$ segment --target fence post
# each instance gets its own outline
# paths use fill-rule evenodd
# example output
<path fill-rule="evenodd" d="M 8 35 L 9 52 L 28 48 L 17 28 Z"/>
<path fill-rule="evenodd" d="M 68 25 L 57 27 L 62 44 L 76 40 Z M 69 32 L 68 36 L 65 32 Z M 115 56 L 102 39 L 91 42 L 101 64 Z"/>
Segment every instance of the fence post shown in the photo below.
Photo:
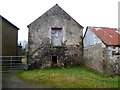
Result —
<path fill-rule="evenodd" d="M 12 55 L 11 57 L 11 71 L 12 69 Z"/>

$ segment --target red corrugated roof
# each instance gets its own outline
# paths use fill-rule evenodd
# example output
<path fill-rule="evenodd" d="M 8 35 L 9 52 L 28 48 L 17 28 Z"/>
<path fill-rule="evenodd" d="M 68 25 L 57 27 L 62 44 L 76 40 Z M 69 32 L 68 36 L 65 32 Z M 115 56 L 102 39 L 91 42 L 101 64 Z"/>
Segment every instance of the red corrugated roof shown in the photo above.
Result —
<path fill-rule="evenodd" d="M 110 45 L 120 45 L 120 30 L 111 28 L 102 28 L 104 27 L 97 28 L 95 27 L 91 29 L 105 44 Z"/>

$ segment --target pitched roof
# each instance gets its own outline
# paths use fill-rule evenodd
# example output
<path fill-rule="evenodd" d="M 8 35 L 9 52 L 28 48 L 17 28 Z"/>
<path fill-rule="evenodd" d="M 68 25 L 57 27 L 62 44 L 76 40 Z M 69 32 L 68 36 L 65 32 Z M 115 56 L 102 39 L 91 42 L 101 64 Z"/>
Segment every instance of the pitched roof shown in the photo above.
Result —
<path fill-rule="evenodd" d="M 118 29 L 113 28 L 101 27 L 95 27 L 91 28 L 91 31 L 95 33 L 106 45 L 120 45 L 120 30 Z"/>
<path fill-rule="evenodd" d="M 35 20 L 26 27 L 28 27 L 38 19 L 41 19 L 43 15 L 45 15 L 48 11 L 49 13 L 52 9 L 56 10 L 54 9 L 59 10 L 61 10 L 71 18 L 80 26 L 80 27 L 85 28 L 82 26 L 75 20 L 67 13 L 57 4 L 55 5 L 47 11 L 42 15 Z"/>
<path fill-rule="evenodd" d="M 19 28 L 6 19 L 2 16 L 0 14 L 0 18 L 12 26 L 18 30 L 19 30 Z"/>

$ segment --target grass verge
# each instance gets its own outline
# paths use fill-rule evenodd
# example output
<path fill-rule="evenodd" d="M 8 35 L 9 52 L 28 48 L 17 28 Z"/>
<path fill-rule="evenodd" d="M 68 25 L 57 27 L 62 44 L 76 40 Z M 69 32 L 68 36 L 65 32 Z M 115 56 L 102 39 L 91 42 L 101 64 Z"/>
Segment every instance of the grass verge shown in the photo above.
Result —
<path fill-rule="evenodd" d="M 102 75 L 93 71 L 92 70 L 81 67 L 73 67 L 69 68 L 52 68 L 48 69 L 32 70 L 20 72 L 17 74 L 15 75 L 25 81 L 33 84 L 33 83 L 39 86 L 40 85 L 44 85 L 49 86 L 53 88 L 118 88 L 119 85 L 118 81 L 120 78 L 120 76 L 110 77 L 107 75 Z"/>

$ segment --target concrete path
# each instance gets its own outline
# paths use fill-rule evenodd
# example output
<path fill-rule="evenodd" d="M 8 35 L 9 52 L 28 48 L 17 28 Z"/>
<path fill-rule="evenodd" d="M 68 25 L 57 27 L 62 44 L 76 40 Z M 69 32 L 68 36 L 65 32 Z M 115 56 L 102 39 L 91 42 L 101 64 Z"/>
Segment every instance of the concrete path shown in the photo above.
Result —
<path fill-rule="evenodd" d="M 15 73 L 9 74 L 11 73 L 4 73 L 2 76 L 2 88 L 46 88 L 44 87 L 39 87 L 26 82 L 22 80 L 21 80 L 13 75 L 11 75 Z"/>

